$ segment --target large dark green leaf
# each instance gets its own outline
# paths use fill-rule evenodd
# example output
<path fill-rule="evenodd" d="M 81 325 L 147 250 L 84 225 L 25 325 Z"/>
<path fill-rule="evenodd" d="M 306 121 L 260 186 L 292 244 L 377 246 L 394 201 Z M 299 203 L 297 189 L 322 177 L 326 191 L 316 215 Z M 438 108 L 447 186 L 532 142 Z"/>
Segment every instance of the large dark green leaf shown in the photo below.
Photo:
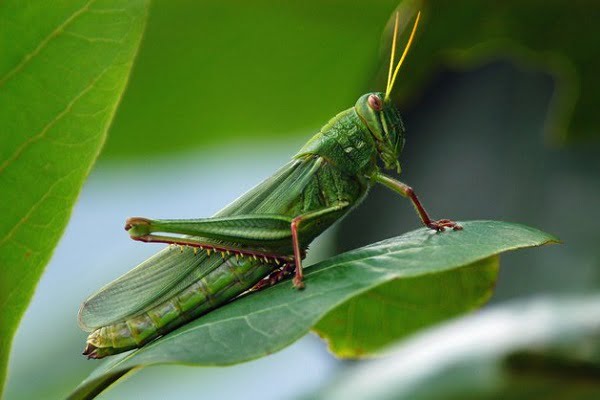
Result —
<path fill-rule="evenodd" d="M 66 225 L 73 204 L 105 139 L 107 131 L 126 83 L 143 30 L 147 8 L 147 0 L 119 1 L 100 1 L 23 2 L 9 0 L 0 2 L 0 177 L 2 216 L 0 220 L 0 362 L 0 394 L 2 390 L 8 355 L 13 335 L 34 291 L 36 284 Z"/>
<path fill-rule="evenodd" d="M 308 268 L 306 272 L 306 289 L 300 292 L 291 289 L 291 282 L 284 282 L 261 292 L 239 299 L 200 318 L 141 349 L 125 355 L 114 357 L 97 369 L 72 395 L 73 399 L 89 398 L 98 393 L 133 368 L 160 363 L 179 363 L 201 365 L 228 365 L 253 359 L 273 353 L 301 338 L 320 320 L 337 307 L 357 296 L 395 279 L 409 279 L 458 270 L 462 267 L 488 259 L 503 251 L 539 245 L 556 241 L 553 237 L 537 230 L 516 224 L 488 221 L 465 222 L 463 231 L 437 233 L 424 228 L 362 248 L 342 254 Z M 438 320 L 431 310 L 439 300 L 438 293 L 431 293 L 431 298 L 423 298 L 424 312 L 433 315 L 432 321 Z M 474 297 L 476 304 L 487 292 L 496 275 L 487 270 L 481 275 L 489 277 L 487 284 L 479 285 L 482 294 Z M 406 333 L 400 329 L 389 334 L 401 336 Z M 487 268 L 491 263 L 487 261 L 479 264 Z M 451 279 L 448 284 L 457 283 Z M 330 336 L 335 339 L 335 331 Z"/>
<path fill-rule="evenodd" d="M 445 324 L 418 335 L 390 350 L 385 357 L 359 366 L 311 397 L 328 400 L 362 398 L 378 400 L 427 399 L 585 399 L 600 398 L 600 297 L 596 296 L 564 298 L 543 298 L 514 302 Z"/>

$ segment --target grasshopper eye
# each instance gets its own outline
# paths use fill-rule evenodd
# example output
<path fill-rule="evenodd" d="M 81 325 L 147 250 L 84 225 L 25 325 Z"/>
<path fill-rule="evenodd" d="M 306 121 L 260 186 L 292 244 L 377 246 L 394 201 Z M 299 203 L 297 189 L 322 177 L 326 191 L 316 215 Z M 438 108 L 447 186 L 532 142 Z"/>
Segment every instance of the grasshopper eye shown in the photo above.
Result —
<path fill-rule="evenodd" d="M 373 94 L 368 97 L 368 103 L 369 107 L 375 111 L 381 111 L 382 109 L 382 103 L 380 98 L 376 95 Z"/>

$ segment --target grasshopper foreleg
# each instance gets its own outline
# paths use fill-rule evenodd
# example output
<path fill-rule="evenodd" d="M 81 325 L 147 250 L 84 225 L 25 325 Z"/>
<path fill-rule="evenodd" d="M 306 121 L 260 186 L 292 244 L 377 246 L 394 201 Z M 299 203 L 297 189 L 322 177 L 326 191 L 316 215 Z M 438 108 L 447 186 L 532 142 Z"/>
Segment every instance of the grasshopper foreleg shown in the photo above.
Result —
<path fill-rule="evenodd" d="M 409 186 L 388 176 L 377 172 L 374 177 L 375 180 L 405 197 L 410 199 L 424 225 L 439 232 L 443 231 L 447 228 L 450 228 L 454 230 L 460 230 L 463 228 L 457 223 L 448 219 L 432 220 L 429 215 L 421 203 L 413 189 Z"/>

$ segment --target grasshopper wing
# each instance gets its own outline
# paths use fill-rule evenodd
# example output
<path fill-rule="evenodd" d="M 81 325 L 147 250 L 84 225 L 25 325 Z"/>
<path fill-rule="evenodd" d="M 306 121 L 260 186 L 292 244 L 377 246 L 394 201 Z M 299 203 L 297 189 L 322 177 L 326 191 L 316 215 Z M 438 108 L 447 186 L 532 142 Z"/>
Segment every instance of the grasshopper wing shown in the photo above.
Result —
<path fill-rule="evenodd" d="M 84 301 L 79 310 L 79 324 L 85 330 L 90 331 L 100 327 L 118 322 L 148 309 L 165 299 L 177 293 L 187 286 L 216 268 L 221 262 L 215 258 L 209 260 L 205 253 L 196 255 L 188 249 L 181 254 L 178 249 L 171 247 L 163 250 L 146 260 L 135 268 L 107 285 Z"/>
<path fill-rule="evenodd" d="M 84 301 L 79 310 L 79 323 L 83 330 L 90 331 L 100 327 L 116 323 L 139 314 L 168 299 L 220 266 L 223 261 L 218 257 L 209 258 L 205 253 L 194 254 L 189 248 L 180 253 L 176 248 L 170 247 L 159 252 L 130 271 L 104 287 Z M 323 161 L 318 157 L 312 157 L 307 159 L 290 161 L 273 175 L 243 195 L 217 214 L 220 217 L 244 214 L 263 214 L 267 212 L 275 214 L 284 214 L 298 198 L 315 173 L 320 167 Z"/>

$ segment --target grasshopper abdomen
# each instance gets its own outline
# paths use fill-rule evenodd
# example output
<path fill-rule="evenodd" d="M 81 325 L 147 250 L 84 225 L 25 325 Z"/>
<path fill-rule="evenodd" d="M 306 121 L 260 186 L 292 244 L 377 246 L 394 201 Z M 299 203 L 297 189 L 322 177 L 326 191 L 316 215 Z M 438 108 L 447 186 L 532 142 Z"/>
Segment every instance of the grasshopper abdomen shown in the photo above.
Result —
<path fill-rule="evenodd" d="M 89 335 L 83 354 L 91 358 L 101 358 L 114 354 L 140 347 L 232 299 L 250 289 L 266 276 L 285 265 L 278 264 L 248 257 L 238 258 L 231 256 L 218 267 L 204 277 L 196 281 L 172 298 L 162 302 L 135 316 L 114 324 L 98 328 Z"/>

